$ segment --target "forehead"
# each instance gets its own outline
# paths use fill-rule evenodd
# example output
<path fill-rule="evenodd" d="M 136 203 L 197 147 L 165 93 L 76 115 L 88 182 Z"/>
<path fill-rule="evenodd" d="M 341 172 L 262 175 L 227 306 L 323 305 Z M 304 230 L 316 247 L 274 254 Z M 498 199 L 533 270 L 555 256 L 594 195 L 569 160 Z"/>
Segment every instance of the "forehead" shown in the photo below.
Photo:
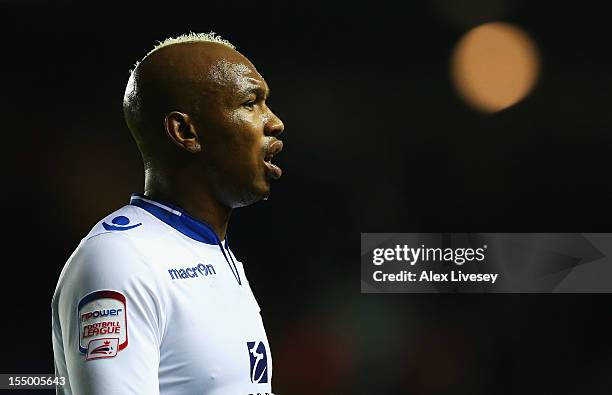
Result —
<path fill-rule="evenodd" d="M 256 88 L 262 89 L 268 92 L 268 87 L 264 79 L 249 60 L 240 55 L 240 57 L 224 58 L 215 61 L 210 67 L 208 75 L 210 82 L 222 87 L 232 88 L 238 91 L 247 91 Z"/>

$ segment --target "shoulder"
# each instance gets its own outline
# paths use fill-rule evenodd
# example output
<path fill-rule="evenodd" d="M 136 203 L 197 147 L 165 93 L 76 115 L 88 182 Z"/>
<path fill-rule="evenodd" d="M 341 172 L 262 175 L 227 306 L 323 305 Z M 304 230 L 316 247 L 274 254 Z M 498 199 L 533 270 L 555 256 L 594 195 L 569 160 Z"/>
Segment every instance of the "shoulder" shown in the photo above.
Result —
<path fill-rule="evenodd" d="M 117 233 L 122 233 L 129 237 L 136 237 L 150 230 L 155 224 L 148 213 L 138 207 L 130 205 L 126 205 L 100 220 L 91 230 L 84 239 L 86 241 L 102 234 Z"/>
<path fill-rule="evenodd" d="M 151 275 L 144 258 L 135 247 L 133 241 L 121 233 L 101 233 L 82 241 L 67 261 L 63 269 L 58 282 L 56 292 L 68 288 L 85 290 L 110 287 L 121 287 L 131 282 L 144 280 L 148 283 Z"/>
<path fill-rule="evenodd" d="M 108 287 L 121 287 L 136 282 L 145 282 L 153 285 L 154 281 L 153 275 L 149 267 L 151 254 L 146 243 L 148 233 L 152 232 L 156 225 L 143 210 L 133 206 L 125 206 L 100 220 L 81 241 L 66 263 L 60 276 L 55 293 L 58 294 L 61 290 L 72 289 L 78 292 L 92 289 Z"/>
<path fill-rule="evenodd" d="M 101 219 L 81 241 L 79 245 L 69 260 L 67 264 L 73 261 L 94 261 L 102 259 L 115 262 L 135 261 L 145 263 L 154 260 L 159 249 L 163 248 L 164 242 L 167 238 L 167 229 L 155 217 L 137 206 L 127 205 Z"/>

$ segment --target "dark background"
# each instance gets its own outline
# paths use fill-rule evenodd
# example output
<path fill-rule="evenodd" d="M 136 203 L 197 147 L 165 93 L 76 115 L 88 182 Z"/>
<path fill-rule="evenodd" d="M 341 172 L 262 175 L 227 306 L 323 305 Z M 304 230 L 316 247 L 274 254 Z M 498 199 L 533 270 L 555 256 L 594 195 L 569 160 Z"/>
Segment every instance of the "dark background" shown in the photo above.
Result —
<path fill-rule="evenodd" d="M 3 183 L 3 310 L 0 373 L 52 373 L 51 298 L 61 267 L 81 239 L 101 217 L 127 203 L 131 192 L 143 190 L 141 159 L 123 121 L 121 102 L 129 70 L 158 40 L 181 33 L 214 31 L 233 42 L 258 68 L 273 90 L 269 105 L 285 121 L 285 149 L 276 161 L 285 169 L 269 201 L 234 212 L 229 233 L 236 256 L 241 258 L 261 306 L 274 358 L 274 391 L 280 395 L 401 394 L 608 394 L 612 386 L 611 298 L 606 295 L 360 295 L 359 232 L 611 232 L 612 104 L 612 27 L 602 2 L 469 1 L 373 2 L 368 4 L 323 2 L 185 2 L 145 3 L 0 1 L 1 107 Z M 493 19 L 514 23 L 529 32 L 538 45 L 542 63 L 541 76 L 531 95 L 517 105 L 495 114 L 482 114 L 466 106 L 456 93 L 448 73 L 451 49 L 469 28 Z"/>

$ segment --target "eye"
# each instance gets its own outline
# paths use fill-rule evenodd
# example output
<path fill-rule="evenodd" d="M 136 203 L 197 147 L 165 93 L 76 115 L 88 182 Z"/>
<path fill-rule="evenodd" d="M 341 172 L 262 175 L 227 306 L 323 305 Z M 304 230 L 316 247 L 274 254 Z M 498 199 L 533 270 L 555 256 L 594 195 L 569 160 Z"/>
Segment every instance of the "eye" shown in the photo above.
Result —
<path fill-rule="evenodd" d="M 249 109 L 250 110 L 254 109 L 256 102 L 255 100 L 250 100 L 244 103 L 243 102 L 243 106 Z"/>

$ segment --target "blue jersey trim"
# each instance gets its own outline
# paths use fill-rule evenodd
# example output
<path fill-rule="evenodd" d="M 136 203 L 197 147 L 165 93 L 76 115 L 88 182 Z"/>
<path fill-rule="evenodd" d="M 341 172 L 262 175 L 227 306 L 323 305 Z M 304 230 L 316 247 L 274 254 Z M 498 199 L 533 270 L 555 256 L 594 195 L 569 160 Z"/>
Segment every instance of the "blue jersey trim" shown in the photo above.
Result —
<path fill-rule="evenodd" d="M 197 241 L 212 245 L 219 245 L 218 238 L 210 226 L 204 222 L 196 219 L 188 215 L 181 209 L 177 207 L 151 199 L 140 194 L 134 193 L 131 197 L 130 204 L 142 208 L 157 218 L 175 229 L 181 233 Z"/>

